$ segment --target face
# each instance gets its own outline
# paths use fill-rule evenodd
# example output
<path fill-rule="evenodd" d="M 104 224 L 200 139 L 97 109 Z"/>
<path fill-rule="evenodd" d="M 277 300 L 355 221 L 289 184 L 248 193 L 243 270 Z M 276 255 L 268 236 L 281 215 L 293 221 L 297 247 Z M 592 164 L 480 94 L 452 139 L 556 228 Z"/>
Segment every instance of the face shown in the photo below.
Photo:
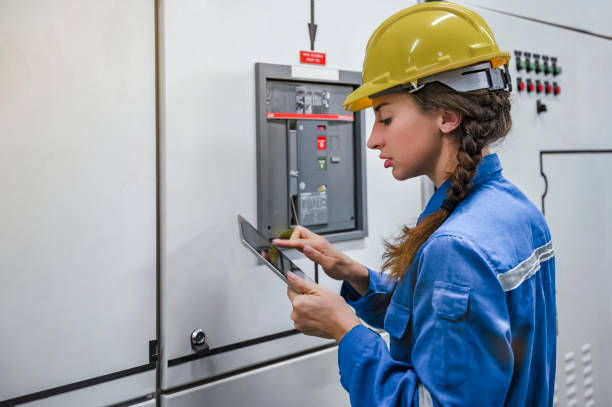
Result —
<path fill-rule="evenodd" d="M 443 147 L 443 137 L 440 131 L 440 115 L 435 113 L 427 114 L 422 113 L 408 94 L 396 93 L 373 98 L 373 105 L 376 120 L 367 144 L 368 148 L 380 150 L 380 157 L 384 162 L 385 168 L 392 168 L 392 176 L 399 181 L 425 174 L 429 176 L 433 173 Z"/>

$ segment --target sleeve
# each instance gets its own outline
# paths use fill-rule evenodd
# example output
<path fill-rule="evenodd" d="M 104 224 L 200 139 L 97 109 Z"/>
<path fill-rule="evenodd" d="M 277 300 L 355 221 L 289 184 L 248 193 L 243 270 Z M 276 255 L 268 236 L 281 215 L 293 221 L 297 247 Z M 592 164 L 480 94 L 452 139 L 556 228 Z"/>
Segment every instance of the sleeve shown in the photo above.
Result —
<path fill-rule="evenodd" d="M 346 280 L 342 285 L 340 293 L 350 306 L 354 308 L 358 316 L 371 326 L 382 329 L 386 311 L 390 301 L 396 283 L 388 278 L 384 274 L 368 269 L 369 275 L 369 287 L 362 297 Z"/>
<path fill-rule="evenodd" d="M 341 383 L 349 393 L 352 406 L 461 406 L 472 405 L 503 406 L 512 377 L 513 365 L 509 318 L 503 290 L 485 256 L 470 242 L 456 236 L 440 235 L 430 240 L 419 252 L 417 260 L 417 275 L 411 302 L 399 305 L 411 311 L 407 315 L 412 321 L 402 324 L 408 332 L 399 333 L 395 329 L 391 337 L 391 348 L 412 345 L 409 361 L 394 360 L 383 339 L 363 326 L 357 326 L 347 333 L 340 342 L 338 352 Z M 390 307 L 403 300 L 393 296 Z M 404 341 L 394 336 L 408 337 Z"/>

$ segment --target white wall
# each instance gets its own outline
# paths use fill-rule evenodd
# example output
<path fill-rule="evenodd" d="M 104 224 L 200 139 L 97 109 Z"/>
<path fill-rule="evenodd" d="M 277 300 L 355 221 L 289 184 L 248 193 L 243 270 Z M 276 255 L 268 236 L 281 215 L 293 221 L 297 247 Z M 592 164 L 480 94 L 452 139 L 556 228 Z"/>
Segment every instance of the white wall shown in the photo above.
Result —
<path fill-rule="evenodd" d="M 609 19 L 612 14 L 612 3 L 607 0 L 594 0 L 581 2 L 568 0 L 541 0 L 537 1 L 523 0 L 469 0 L 459 2 L 471 6 L 479 6 L 490 9 L 550 23 L 562 25 L 600 35 L 612 37 L 612 26 Z"/>
<path fill-rule="evenodd" d="M 0 237 L 0 401 L 149 363 L 147 342 L 155 338 L 155 260 L 156 256 L 155 215 L 155 107 L 154 8 L 150 0 L 92 2 L 75 0 L 0 0 Z M 116 386 L 88 394 L 91 405 L 131 399 L 155 390 L 154 374 L 130 378 L 129 387 Z M 70 397 L 64 405 L 83 405 Z"/>
<path fill-rule="evenodd" d="M 309 47 L 307 24 L 310 16 L 309 2 L 272 0 L 254 3 L 249 1 L 207 2 L 194 1 L 164 1 L 162 9 L 163 37 L 162 184 L 162 335 L 165 361 L 191 353 L 187 335 L 196 327 L 207 331 L 210 346 L 216 347 L 292 328 L 290 308 L 282 282 L 269 271 L 256 265 L 255 258 L 239 243 L 236 219 L 238 212 L 255 223 L 256 217 L 255 88 L 254 63 L 299 64 L 299 51 Z M 358 260 L 375 268 L 379 267 L 383 239 L 399 231 L 402 224 L 415 221 L 420 211 L 420 181 L 395 182 L 374 150 L 367 154 L 367 172 L 369 235 L 367 239 L 341 243 L 339 247 Z M 371 33 L 387 17 L 412 3 L 405 1 L 347 1 L 316 2 L 315 21 L 319 25 L 315 49 L 327 53 L 327 67 L 360 71 L 366 43 Z M 211 360 L 202 359 L 185 366 L 167 369 L 164 373 L 164 387 L 204 378 L 216 371 Z M 369 136 L 373 118 L 372 112 L 366 112 L 366 132 Z M 300 263 L 308 273 L 312 271 L 312 263 L 305 261 Z M 337 287 L 337 283 L 324 279 L 326 285 Z"/>

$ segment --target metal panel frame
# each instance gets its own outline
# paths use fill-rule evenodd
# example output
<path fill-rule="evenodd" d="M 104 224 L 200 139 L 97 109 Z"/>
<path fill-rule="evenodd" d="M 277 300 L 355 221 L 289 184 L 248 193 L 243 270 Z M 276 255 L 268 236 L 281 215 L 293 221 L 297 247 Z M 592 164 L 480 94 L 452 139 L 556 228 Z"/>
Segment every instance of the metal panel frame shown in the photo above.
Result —
<path fill-rule="evenodd" d="M 601 384 L 601 378 L 606 376 L 612 363 L 608 338 L 612 332 L 609 309 L 605 305 L 612 279 L 597 274 L 607 274 L 609 256 L 602 249 L 605 245 L 596 234 L 598 227 L 610 229 L 610 224 L 601 219 L 599 211 L 576 214 L 574 209 L 587 206 L 595 197 L 580 195 L 574 199 L 558 200 L 559 196 L 575 196 L 575 191 L 580 189 L 571 186 L 581 184 L 582 191 L 586 190 L 601 194 L 600 183 L 595 172 L 586 170 L 581 174 L 566 168 L 574 168 L 579 155 L 587 166 L 591 157 L 606 155 L 609 161 L 612 149 L 579 150 L 544 150 L 540 152 L 540 171 L 546 185 L 542 198 L 542 209 L 545 210 L 545 201 L 549 193 L 549 182 L 565 190 L 552 193 L 558 197 L 553 206 L 554 210 L 549 210 L 548 219 L 556 248 L 557 266 L 556 285 L 559 320 L 557 328 L 557 362 L 554 406 L 576 405 L 577 400 L 584 400 L 584 406 L 609 405 L 612 398 L 612 391 Z M 556 233 L 560 230 L 571 231 L 560 236 Z M 562 157 L 571 161 L 553 162 Z M 601 208 L 606 206 L 600 201 L 597 205 Z M 567 173 L 557 174 L 560 168 Z M 590 288 L 594 281 L 597 288 Z M 546 161 L 549 168 L 545 169 Z"/>
<path fill-rule="evenodd" d="M 270 196 L 272 191 L 270 185 L 278 183 L 284 185 L 288 184 L 284 177 L 287 172 L 286 163 L 284 159 L 278 161 L 278 157 L 286 157 L 287 153 L 286 142 L 272 144 L 267 136 L 269 124 L 265 117 L 266 81 L 271 80 L 320 83 L 326 83 L 338 85 L 350 85 L 356 88 L 362 84 L 361 72 L 339 70 L 339 81 L 294 77 L 291 73 L 291 66 L 277 64 L 255 63 L 256 95 L 257 169 L 257 226 L 259 231 L 266 236 L 271 237 L 269 232 L 262 226 L 269 223 L 269 217 L 264 209 L 267 205 L 266 198 Z M 355 205 L 356 225 L 355 230 L 324 234 L 330 242 L 363 238 L 368 236 L 367 207 L 366 168 L 365 143 L 365 125 L 363 112 L 356 112 L 354 116 L 355 192 L 356 200 Z M 286 206 L 284 213 L 288 212 L 288 203 L 285 199 L 281 205 Z M 269 165 L 277 162 L 275 167 Z"/>

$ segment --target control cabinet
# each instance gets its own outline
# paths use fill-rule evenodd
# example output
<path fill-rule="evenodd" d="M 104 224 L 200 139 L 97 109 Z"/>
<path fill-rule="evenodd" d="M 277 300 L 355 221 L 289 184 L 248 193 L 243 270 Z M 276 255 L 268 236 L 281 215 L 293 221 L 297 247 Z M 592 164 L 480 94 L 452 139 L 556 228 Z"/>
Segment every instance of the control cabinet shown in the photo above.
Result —
<path fill-rule="evenodd" d="M 347 112 L 342 107 L 342 102 L 361 82 L 361 73 L 315 68 L 297 70 L 290 66 L 257 63 L 256 67 L 257 109 L 258 230 L 271 239 L 294 225 L 306 226 L 317 233 L 326 235 L 332 241 L 360 238 L 367 236 L 365 168 L 365 143 L 362 113 Z"/>

